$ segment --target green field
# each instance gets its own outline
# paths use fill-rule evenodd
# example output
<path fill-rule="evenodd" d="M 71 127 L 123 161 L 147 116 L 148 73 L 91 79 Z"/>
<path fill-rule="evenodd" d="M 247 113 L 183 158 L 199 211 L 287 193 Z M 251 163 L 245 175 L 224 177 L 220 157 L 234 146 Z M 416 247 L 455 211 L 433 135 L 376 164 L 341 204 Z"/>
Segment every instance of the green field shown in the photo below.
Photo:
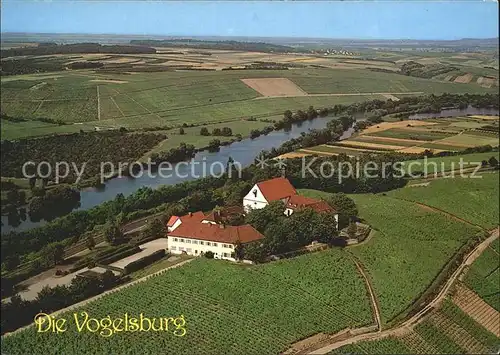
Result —
<path fill-rule="evenodd" d="M 492 157 L 499 159 L 499 152 L 486 152 L 484 153 L 479 153 L 455 155 L 451 156 L 436 157 L 413 160 L 403 161 L 402 164 L 403 169 L 408 173 L 417 174 L 427 172 L 427 174 L 431 174 L 460 169 L 460 162 L 463 161 L 464 168 L 469 167 L 475 167 L 479 164 L 481 164 L 483 160 L 488 160 Z"/>
<path fill-rule="evenodd" d="M 429 186 L 415 187 L 409 187 L 388 192 L 387 195 L 394 198 L 409 200 L 425 204 L 445 211 L 470 222 L 489 229 L 493 228 L 499 224 L 499 207 L 498 203 L 499 195 L 499 174 L 497 172 L 478 175 L 477 178 L 469 178 L 439 179 L 431 181 Z"/>
<path fill-rule="evenodd" d="M 499 239 L 496 239 L 490 246 L 490 248 L 486 249 L 470 268 L 465 279 L 465 283 L 479 295 L 482 299 L 488 303 L 498 311 L 500 311 L 500 301 L 499 297 L 500 287 L 499 257 L 500 249 Z"/>
<path fill-rule="evenodd" d="M 387 130 L 367 134 L 367 136 L 374 136 L 394 138 L 405 139 L 412 139 L 416 141 L 416 143 L 419 141 L 431 141 L 435 140 L 442 139 L 452 136 L 452 134 L 436 132 L 429 132 L 417 130 L 392 128 Z"/>
<path fill-rule="evenodd" d="M 416 142 L 396 141 L 384 141 L 380 139 L 373 139 L 371 136 L 367 135 L 360 135 L 348 139 L 346 142 L 364 142 L 383 145 L 389 145 L 406 147 L 410 147 L 418 145 L 422 143 L 415 141 Z"/>
<path fill-rule="evenodd" d="M 362 219 L 376 230 L 376 234 L 368 241 L 354 248 L 353 252 L 358 256 L 369 272 L 380 307 L 382 321 L 386 323 L 407 309 L 431 284 L 446 263 L 467 240 L 478 233 L 479 229 L 448 217 L 438 212 L 430 211 L 411 202 L 400 200 L 387 196 L 371 194 L 361 194 L 359 195 L 350 195 L 356 202 Z M 311 190 L 302 190 L 303 194 L 311 196 L 325 196 L 322 192 Z M 402 190 L 411 190 L 409 187 Z"/>
<path fill-rule="evenodd" d="M 140 312 L 145 312 L 148 317 L 185 316 L 187 333 L 184 337 L 172 336 L 172 329 L 167 332 L 122 332 L 107 338 L 86 331 L 78 334 L 74 328 L 62 334 L 34 333 L 32 328 L 2 339 L 2 352 L 13 354 L 24 354 L 36 351 L 51 353 L 55 349 L 61 353 L 81 354 L 96 353 L 150 354 L 163 353 L 216 354 L 275 354 L 285 350 L 293 342 L 319 332 L 336 332 L 347 327 L 356 327 L 373 323 L 372 315 L 364 283 L 351 259 L 340 250 L 332 249 L 326 251 L 305 255 L 296 258 L 255 266 L 237 265 L 222 261 L 199 258 L 184 266 L 154 277 L 143 283 L 109 295 L 78 310 L 85 310 L 94 317 L 123 317 L 125 312 L 138 317 Z M 73 317 L 73 311 L 60 316 Z"/>
<path fill-rule="evenodd" d="M 499 138 L 491 135 L 485 135 L 487 134 L 479 135 L 475 134 L 471 135 L 467 134 L 461 134 L 443 139 L 443 143 L 444 142 L 452 144 L 460 144 L 474 146 L 488 145 L 497 146 L 499 145 Z"/>
<path fill-rule="evenodd" d="M 316 152 L 319 154 L 324 153 L 324 155 L 331 155 L 346 154 L 350 156 L 358 156 L 364 154 L 373 153 L 374 151 L 365 150 L 365 151 L 362 150 L 350 149 L 346 147 L 327 145 L 320 145 L 305 149 L 304 151 L 308 153 L 312 152 Z M 301 151 L 303 150 L 299 150 L 299 152 Z"/>

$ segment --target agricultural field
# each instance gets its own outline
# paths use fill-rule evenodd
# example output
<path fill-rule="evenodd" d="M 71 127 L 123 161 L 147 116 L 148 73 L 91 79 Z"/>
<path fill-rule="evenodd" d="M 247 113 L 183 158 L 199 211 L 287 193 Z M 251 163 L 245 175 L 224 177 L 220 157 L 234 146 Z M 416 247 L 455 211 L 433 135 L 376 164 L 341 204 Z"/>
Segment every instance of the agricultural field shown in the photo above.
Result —
<path fill-rule="evenodd" d="M 217 260 L 197 259 L 180 268 L 173 269 L 139 284 L 108 295 L 74 312 L 86 311 L 93 317 L 122 317 L 126 313 L 139 317 L 138 310 L 147 310 L 146 317 L 175 317 L 184 316 L 187 333 L 184 337 L 174 337 L 172 328 L 167 332 L 129 332 L 117 333 L 107 338 L 85 331 L 78 333 L 74 328 L 62 334 L 33 333 L 33 327 L 2 339 L 2 351 L 11 354 L 26 354 L 36 349 L 49 352 L 56 348 L 61 352 L 76 354 L 93 349 L 101 353 L 154 353 L 158 352 L 204 354 L 274 354 L 284 350 L 293 342 L 319 332 L 336 332 L 346 327 L 356 327 L 373 323 L 372 315 L 364 283 L 351 259 L 340 250 L 331 249 L 326 251 L 300 256 L 296 258 L 255 266 L 236 265 Z M 73 318 L 73 312 L 68 312 L 60 317 Z"/>
<path fill-rule="evenodd" d="M 420 323 L 413 328 L 401 330 L 399 335 L 393 335 L 377 340 L 358 342 L 335 349 L 329 354 L 484 354 L 496 351 L 499 339 L 466 314 L 447 297 L 437 310 L 435 310 Z"/>
<path fill-rule="evenodd" d="M 75 61 L 102 62 L 104 67 L 98 70 L 81 69 L 2 77 L 1 83 L 2 95 L 1 102 L 2 112 L 15 118 L 22 118 L 30 121 L 9 124 L 2 128 L 2 136 L 10 139 L 56 133 L 123 127 L 131 129 L 166 127 L 178 127 L 184 123 L 197 124 L 233 121 L 252 116 L 264 118 L 282 114 L 284 110 L 304 109 L 311 105 L 321 107 L 373 99 L 397 98 L 402 95 L 420 95 L 426 93 L 461 92 L 495 92 L 495 88 L 485 88 L 473 83 L 461 84 L 368 70 L 367 66 L 378 66 L 370 61 L 351 61 L 302 55 L 293 56 L 276 54 L 215 51 L 197 51 L 163 48 L 165 53 L 134 55 L 65 55 L 38 57 L 38 61 L 53 61 L 70 63 Z M 244 65 L 271 60 L 275 62 L 300 66 L 291 70 L 219 70 L 234 65 Z M 54 125 L 30 126 L 31 122 L 44 119 L 64 122 L 66 126 Z M 323 68 L 313 67 L 318 60 L 333 63 Z M 184 70 L 193 67 L 212 70 Z"/>
<path fill-rule="evenodd" d="M 403 168 L 407 174 L 416 174 L 425 173 L 434 175 L 436 173 L 446 172 L 460 169 L 460 163 L 462 160 L 464 168 L 474 168 L 484 160 L 488 161 L 491 157 L 495 157 L 498 161 L 499 157 L 499 152 L 487 152 L 483 153 L 477 153 L 448 156 L 427 158 L 414 160 L 405 161 L 401 162 Z"/>
<path fill-rule="evenodd" d="M 487 303 L 498 311 L 500 311 L 500 301 L 497 293 L 500 291 L 500 281 L 499 260 L 500 246 L 499 239 L 496 239 L 473 264 L 468 271 L 465 278 L 465 284 L 471 288 L 475 292 Z"/>
<path fill-rule="evenodd" d="M 480 232 L 479 228 L 449 217 L 437 211 L 428 209 L 411 202 L 379 194 L 349 195 L 356 201 L 361 219 L 377 231 L 370 240 L 352 249 L 364 265 L 370 275 L 376 295 L 379 302 L 382 322 L 387 323 L 407 310 L 431 284 L 447 262 L 460 248 L 465 242 Z M 304 190 L 300 192 L 310 197 L 326 195 L 318 191 Z M 489 196 L 485 191 L 484 198 Z M 412 190 L 407 187 L 403 190 Z M 433 189 L 431 183 L 429 190 Z"/>
<path fill-rule="evenodd" d="M 429 185 L 420 187 L 405 188 L 391 191 L 387 193 L 388 197 L 413 201 L 440 209 L 469 222 L 480 226 L 487 229 L 491 229 L 498 225 L 499 207 L 498 203 L 499 195 L 499 172 L 479 174 L 476 178 L 454 178 L 451 184 L 449 179 L 437 179 L 432 181 Z M 468 156 L 464 154 L 464 160 L 469 160 Z M 449 159 L 447 163 L 451 163 Z"/>
<path fill-rule="evenodd" d="M 353 157 L 365 154 L 381 153 L 389 151 L 412 154 L 420 154 L 428 150 L 437 153 L 444 151 L 461 151 L 469 147 L 484 145 L 498 146 L 499 142 L 498 133 L 480 129 L 486 126 L 498 126 L 498 120 L 481 120 L 468 117 L 455 117 L 453 118 L 397 121 L 393 122 L 384 122 L 369 127 L 345 140 L 329 145 L 323 145 L 302 149 L 296 152 L 307 154 L 337 155 L 343 153 Z"/>

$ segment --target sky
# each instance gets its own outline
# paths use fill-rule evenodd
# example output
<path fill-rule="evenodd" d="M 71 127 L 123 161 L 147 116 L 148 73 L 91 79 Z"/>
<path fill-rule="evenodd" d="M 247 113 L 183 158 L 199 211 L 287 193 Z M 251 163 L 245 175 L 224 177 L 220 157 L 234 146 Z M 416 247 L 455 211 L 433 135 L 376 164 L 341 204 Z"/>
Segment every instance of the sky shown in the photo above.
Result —
<path fill-rule="evenodd" d="M 107 0 L 97 1 L 81 0 L 77 1 L 55 0 L 3 0 L 1 4 L 1 32 L 76 33 L 107 34 L 135 34 L 183 36 L 236 36 L 383 39 L 449 39 L 498 37 L 498 3 L 491 1 L 377 1 L 339 1 L 335 2 L 317 1 L 258 1 L 254 2 L 232 1 L 185 1 L 181 2 L 167 1 L 125 1 Z"/>

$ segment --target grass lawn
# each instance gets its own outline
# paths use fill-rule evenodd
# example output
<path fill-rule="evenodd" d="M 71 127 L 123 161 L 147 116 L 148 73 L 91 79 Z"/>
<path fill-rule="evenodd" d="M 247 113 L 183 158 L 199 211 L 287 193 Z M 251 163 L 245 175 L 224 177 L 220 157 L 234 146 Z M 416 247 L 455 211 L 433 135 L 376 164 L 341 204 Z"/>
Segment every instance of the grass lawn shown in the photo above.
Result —
<path fill-rule="evenodd" d="M 368 271 L 377 297 L 379 302 L 382 321 L 386 323 L 407 309 L 430 285 L 446 263 L 465 242 L 481 230 L 448 217 L 442 214 L 425 209 L 412 202 L 403 201 L 387 196 L 371 194 L 349 195 L 356 201 L 360 217 L 378 232 L 368 241 L 351 249 L 360 259 Z M 300 190 L 305 196 L 326 196 L 321 192 L 312 190 Z M 403 190 L 412 190 L 408 188 Z"/>
<path fill-rule="evenodd" d="M 149 317 L 175 317 L 183 315 L 186 323 L 187 334 L 183 337 L 172 336 L 172 328 L 167 332 L 122 332 L 106 338 L 86 331 L 79 333 L 74 328 L 57 336 L 46 333 L 34 334 L 31 328 L 2 340 L 2 351 L 11 354 L 31 353 L 35 349 L 50 351 L 56 347 L 62 353 L 86 352 L 113 353 L 142 353 L 241 354 L 275 354 L 284 351 L 293 342 L 319 332 L 333 333 L 348 327 L 358 327 L 372 322 L 372 315 L 364 283 L 351 259 L 341 250 L 331 249 L 326 251 L 300 256 L 295 258 L 256 266 L 238 265 L 223 261 L 199 258 L 186 265 L 166 272 L 141 283 L 104 297 L 85 306 L 61 316 L 73 319 L 73 312 L 87 311 L 94 317 L 123 317 L 125 312 L 134 317 L 139 317 L 140 311 Z"/>

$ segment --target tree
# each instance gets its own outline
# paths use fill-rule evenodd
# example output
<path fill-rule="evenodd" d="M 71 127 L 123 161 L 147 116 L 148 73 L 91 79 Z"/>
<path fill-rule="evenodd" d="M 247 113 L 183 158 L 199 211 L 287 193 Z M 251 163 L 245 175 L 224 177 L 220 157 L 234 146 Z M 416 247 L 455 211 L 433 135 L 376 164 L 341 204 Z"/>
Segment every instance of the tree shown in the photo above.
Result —
<path fill-rule="evenodd" d="M 4 263 L 6 270 L 9 271 L 13 270 L 19 265 L 20 261 L 19 256 L 17 255 L 10 255 L 5 258 Z"/>
<path fill-rule="evenodd" d="M 223 127 L 221 132 L 222 136 L 232 136 L 232 132 L 231 128 L 227 127 Z"/>
<path fill-rule="evenodd" d="M 115 222 L 111 222 L 105 227 L 104 231 L 104 235 L 107 242 L 114 245 L 121 243 L 123 240 L 124 236 L 122 232 Z"/>
<path fill-rule="evenodd" d="M 339 230 L 347 226 L 348 226 L 349 222 L 352 217 L 356 217 L 358 214 L 358 210 L 354 201 L 343 193 L 336 193 L 331 195 L 327 199 L 327 203 L 337 211 L 339 215 Z"/>
<path fill-rule="evenodd" d="M 207 128 L 206 127 L 202 127 L 200 131 L 200 135 L 205 136 L 209 136 L 210 134 Z"/>
<path fill-rule="evenodd" d="M 92 235 L 91 235 L 87 237 L 86 242 L 86 247 L 90 250 L 92 250 L 95 246 L 96 244 L 94 239 Z"/>
<path fill-rule="evenodd" d="M 284 121 L 285 123 L 289 123 L 292 122 L 293 118 L 293 114 L 292 111 L 288 110 L 287 109 L 284 113 Z"/>
<path fill-rule="evenodd" d="M 356 238 L 357 230 L 357 226 L 356 222 L 352 222 L 352 220 L 349 224 L 349 225 L 347 228 L 347 234 L 351 240 Z"/>
<path fill-rule="evenodd" d="M 488 160 L 489 165 L 494 168 L 498 168 L 499 164 L 498 160 L 493 156 Z"/>
<path fill-rule="evenodd" d="M 208 150 L 213 152 L 214 151 L 218 151 L 221 144 L 221 141 L 218 139 L 213 139 L 209 142 L 208 146 Z"/>
<path fill-rule="evenodd" d="M 237 260 L 243 260 L 244 256 L 244 248 L 240 241 L 238 241 L 235 243 L 234 254 L 234 258 Z"/>
<path fill-rule="evenodd" d="M 53 243 L 44 247 L 41 252 L 43 260 L 44 260 L 46 265 L 51 266 L 59 264 L 64 258 L 64 247 L 62 244 L 58 243 Z"/>
<path fill-rule="evenodd" d="M 265 249 L 264 249 L 263 245 L 259 242 L 251 242 L 253 243 L 249 243 L 245 244 L 244 249 L 244 258 L 248 260 L 250 260 L 256 263 L 264 262 L 266 257 Z"/>
<path fill-rule="evenodd" d="M 214 128 L 212 132 L 212 135 L 215 136 L 221 136 L 222 134 L 221 129 L 219 128 Z"/>
<path fill-rule="evenodd" d="M 181 127 L 179 130 L 179 134 L 182 135 L 186 134 L 185 133 L 184 128 Z"/>
<path fill-rule="evenodd" d="M 164 236 L 165 236 L 166 230 L 165 231 L 165 226 L 159 218 L 154 218 L 149 224 L 147 230 L 149 236 L 152 237 L 158 238 Z"/>

